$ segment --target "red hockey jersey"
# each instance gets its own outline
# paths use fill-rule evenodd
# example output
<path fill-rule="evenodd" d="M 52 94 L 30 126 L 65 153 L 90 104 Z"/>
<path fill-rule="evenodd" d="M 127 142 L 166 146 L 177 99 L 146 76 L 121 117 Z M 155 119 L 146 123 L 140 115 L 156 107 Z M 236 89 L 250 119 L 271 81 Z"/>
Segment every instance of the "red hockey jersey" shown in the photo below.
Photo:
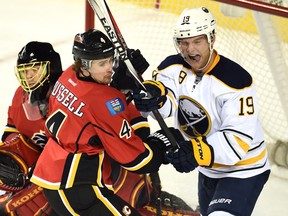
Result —
<path fill-rule="evenodd" d="M 37 144 L 41 145 L 45 143 L 46 141 L 47 140 L 43 140 L 45 119 L 40 115 L 39 110 L 38 112 L 38 118 L 33 119 L 29 119 L 29 117 L 26 112 L 24 108 L 25 104 L 25 101 L 27 101 L 27 93 L 23 90 L 21 86 L 19 86 L 15 92 L 12 102 L 8 109 L 8 118 L 6 127 L 4 132 L 8 133 L 12 132 L 16 132 L 19 133 L 19 132 L 32 140 Z M 34 112 L 36 115 L 37 111 L 38 107 L 35 107 L 35 110 Z"/>
<path fill-rule="evenodd" d="M 140 173 L 157 172 L 162 161 L 162 153 L 160 149 L 154 145 L 150 146 L 142 142 L 140 138 L 136 136 L 130 123 L 131 119 L 136 114 L 127 106 L 125 95 L 116 89 L 109 86 L 98 84 L 94 82 L 89 82 L 78 79 L 75 72 L 71 67 L 64 72 L 55 85 L 50 98 L 49 106 L 50 114 L 46 122 L 47 134 L 50 138 L 39 159 L 35 168 L 31 181 L 45 188 L 53 189 L 68 188 L 78 184 L 92 184 L 100 187 L 104 187 L 104 179 L 108 179 L 110 175 L 110 167 L 109 158 L 111 158 L 119 163 L 128 170 Z"/>

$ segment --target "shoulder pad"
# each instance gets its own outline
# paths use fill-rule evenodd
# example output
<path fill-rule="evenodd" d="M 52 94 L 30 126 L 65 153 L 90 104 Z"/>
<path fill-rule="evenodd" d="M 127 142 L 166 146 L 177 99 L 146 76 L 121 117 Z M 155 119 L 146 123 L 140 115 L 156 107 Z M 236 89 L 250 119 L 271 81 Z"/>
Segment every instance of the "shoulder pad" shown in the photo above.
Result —
<path fill-rule="evenodd" d="M 235 62 L 225 57 L 220 55 L 220 60 L 218 64 L 208 73 L 208 75 L 212 75 L 216 77 L 216 78 L 220 80 L 231 88 L 240 89 L 251 86 L 253 82 L 253 80 L 250 74 L 245 69 Z"/>

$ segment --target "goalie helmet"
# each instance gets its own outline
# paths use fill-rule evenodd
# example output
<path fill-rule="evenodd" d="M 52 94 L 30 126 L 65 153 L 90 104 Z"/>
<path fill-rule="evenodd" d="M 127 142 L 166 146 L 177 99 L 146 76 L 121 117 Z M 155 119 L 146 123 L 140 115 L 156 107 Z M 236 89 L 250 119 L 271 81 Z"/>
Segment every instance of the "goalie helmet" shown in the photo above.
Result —
<path fill-rule="evenodd" d="M 98 30 L 94 29 L 91 29 L 86 32 L 77 34 L 75 35 L 74 42 L 72 52 L 75 61 L 80 60 L 81 60 L 83 68 L 87 69 L 91 66 L 89 65 L 92 59 L 93 60 L 94 60 L 106 58 L 112 56 L 114 56 L 114 46 L 113 44 L 105 34 Z"/>
<path fill-rule="evenodd" d="M 38 106 L 39 109 L 42 116 L 46 116 L 47 112 L 47 103 L 49 94 L 48 92 L 54 85 L 62 73 L 62 68 L 60 56 L 57 52 L 55 52 L 51 44 L 45 42 L 31 41 L 26 45 L 22 48 L 18 55 L 17 64 L 15 69 L 15 73 L 18 80 L 21 86 L 28 94 L 28 99 L 22 103 L 28 105 L 25 107 L 32 106 Z M 31 112 L 31 114 L 35 111 Z"/>
<path fill-rule="evenodd" d="M 199 7 L 201 8 L 190 9 L 188 8 L 183 11 L 180 16 L 178 20 L 174 29 L 174 37 L 173 37 L 175 45 L 177 45 L 179 40 L 180 39 L 193 37 L 201 35 L 206 35 L 209 43 L 210 45 L 213 40 L 215 32 L 216 25 L 216 21 L 214 18 L 213 14 L 205 7 Z"/>
<path fill-rule="evenodd" d="M 22 87 L 25 91 L 30 93 L 34 91 L 43 86 L 46 80 L 50 80 L 53 84 L 58 79 L 62 72 L 62 67 L 60 58 L 59 53 L 55 52 L 51 44 L 44 42 L 34 41 L 30 42 L 22 48 L 18 55 L 16 70 L 16 75 L 19 82 Z M 30 78 L 25 75 L 26 71 L 31 69 L 35 71 L 35 77 Z M 31 83 L 29 79 L 35 78 L 36 76 L 37 80 L 34 79 Z"/>

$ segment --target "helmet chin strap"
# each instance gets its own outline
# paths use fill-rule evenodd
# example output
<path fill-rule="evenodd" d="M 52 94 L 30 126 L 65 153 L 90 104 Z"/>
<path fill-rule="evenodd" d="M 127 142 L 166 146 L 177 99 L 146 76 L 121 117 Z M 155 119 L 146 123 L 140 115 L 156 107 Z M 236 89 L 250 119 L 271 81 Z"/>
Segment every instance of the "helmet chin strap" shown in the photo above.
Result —
<path fill-rule="evenodd" d="M 81 75 L 86 78 L 93 79 L 95 81 L 92 77 L 91 72 L 90 72 L 88 67 L 87 69 L 81 68 L 89 73 L 87 74 L 89 75 L 85 75 L 81 69 Z"/>

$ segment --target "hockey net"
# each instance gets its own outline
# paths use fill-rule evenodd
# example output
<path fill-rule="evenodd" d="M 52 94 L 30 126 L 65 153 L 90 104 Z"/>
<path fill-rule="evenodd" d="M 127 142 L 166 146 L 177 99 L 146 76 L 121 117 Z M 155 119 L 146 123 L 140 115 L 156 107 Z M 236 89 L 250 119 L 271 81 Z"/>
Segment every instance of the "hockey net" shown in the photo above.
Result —
<path fill-rule="evenodd" d="M 251 1 L 258 3 L 257 8 L 251 7 L 244 4 L 239 6 L 223 3 L 224 2 L 246 2 L 237 0 L 231 1 L 189 0 L 106 0 L 129 47 L 134 48 L 139 48 L 150 63 L 150 67 L 144 75 L 145 80 L 151 78 L 151 71 L 167 56 L 176 53 L 173 43 L 173 28 L 178 17 L 184 8 L 189 8 L 205 6 L 211 10 L 216 19 L 217 25 L 216 30 L 217 36 L 215 45 L 215 49 L 221 54 L 226 56 L 234 60 L 247 69 L 254 78 L 256 84 L 259 107 L 260 107 L 260 119 L 264 128 L 265 136 L 268 147 L 270 159 L 272 166 L 272 173 L 283 178 L 288 178 L 288 82 L 288 0 L 279 0 Z M 101 25 L 97 23 L 97 19 L 95 19 L 95 26 L 101 28 Z M 279 8 L 283 9 L 279 14 Z"/>

